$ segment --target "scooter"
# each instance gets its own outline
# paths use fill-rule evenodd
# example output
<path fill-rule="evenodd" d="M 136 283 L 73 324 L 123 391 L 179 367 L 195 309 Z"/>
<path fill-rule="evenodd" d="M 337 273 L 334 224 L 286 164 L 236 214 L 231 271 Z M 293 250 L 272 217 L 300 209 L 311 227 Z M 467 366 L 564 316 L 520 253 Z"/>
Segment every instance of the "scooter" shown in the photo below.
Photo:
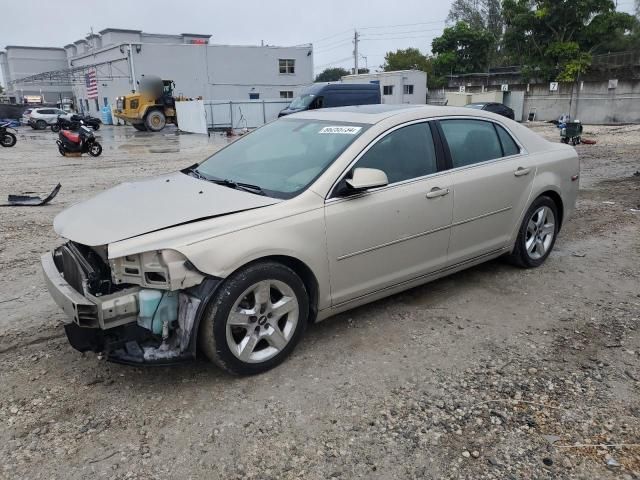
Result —
<path fill-rule="evenodd" d="M 50 128 L 54 132 L 58 132 L 61 130 L 71 130 L 75 131 L 79 129 L 81 122 L 90 127 L 95 131 L 99 130 L 101 122 L 101 120 L 97 118 L 89 116 L 72 115 L 69 119 L 58 116 L 56 123 L 52 124 Z"/>
<path fill-rule="evenodd" d="M 0 125 L 0 144 L 4 147 L 13 147 L 17 142 L 16 130 L 10 126 L 12 122 L 8 122 Z M 12 133 L 6 130 L 11 130 L 16 133 Z"/>
<path fill-rule="evenodd" d="M 68 154 L 78 154 L 87 153 L 94 157 L 98 157 L 102 152 L 102 147 L 99 142 L 97 142 L 91 130 L 81 121 L 79 129 L 77 133 L 66 130 L 59 131 L 59 138 L 56 142 L 58 146 L 59 151 L 62 156 L 66 156 Z"/>

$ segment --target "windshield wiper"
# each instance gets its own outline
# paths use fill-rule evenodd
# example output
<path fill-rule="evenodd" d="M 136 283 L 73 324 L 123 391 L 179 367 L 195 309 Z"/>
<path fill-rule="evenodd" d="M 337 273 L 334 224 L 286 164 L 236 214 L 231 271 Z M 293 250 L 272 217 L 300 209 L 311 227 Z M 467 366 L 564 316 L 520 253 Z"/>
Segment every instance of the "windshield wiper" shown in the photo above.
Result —
<path fill-rule="evenodd" d="M 266 193 L 259 186 L 235 181 L 226 179 L 216 179 L 208 178 L 208 180 L 214 183 L 236 189 L 247 191 L 247 192 L 266 196 Z"/>

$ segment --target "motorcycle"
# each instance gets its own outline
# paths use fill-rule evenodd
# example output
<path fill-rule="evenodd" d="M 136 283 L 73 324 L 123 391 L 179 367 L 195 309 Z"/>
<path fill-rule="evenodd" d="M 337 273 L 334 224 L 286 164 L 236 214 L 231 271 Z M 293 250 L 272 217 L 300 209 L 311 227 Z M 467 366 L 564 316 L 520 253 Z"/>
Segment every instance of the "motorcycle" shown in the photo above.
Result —
<path fill-rule="evenodd" d="M 0 125 L 0 144 L 4 147 L 13 147 L 17 142 L 16 130 L 10 126 L 12 122 L 8 122 Z M 16 133 L 13 133 L 6 130 L 11 130 Z"/>
<path fill-rule="evenodd" d="M 56 142 L 61 155 L 65 156 L 70 153 L 87 153 L 94 157 L 98 157 L 102 152 L 102 147 L 99 142 L 97 142 L 91 130 L 81 121 L 80 126 L 77 133 L 67 130 L 61 130 L 59 133 L 59 138 Z"/>
<path fill-rule="evenodd" d="M 61 130 L 71 130 L 75 131 L 79 130 L 81 122 L 91 127 L 95 131 L 99 130 L 101 124 L 101 120 L 97 118 L 89 116 L 71 115 L 72 116 L 68 119 L 58 115 L 57 121 L 50 127 L 53 132 L 58 132 Z"/>

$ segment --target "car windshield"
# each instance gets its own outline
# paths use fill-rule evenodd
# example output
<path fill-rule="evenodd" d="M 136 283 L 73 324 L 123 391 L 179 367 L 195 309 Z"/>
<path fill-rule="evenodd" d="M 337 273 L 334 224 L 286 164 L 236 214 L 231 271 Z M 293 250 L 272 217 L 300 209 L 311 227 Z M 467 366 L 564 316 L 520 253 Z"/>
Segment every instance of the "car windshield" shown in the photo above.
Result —
<path fill-rule="evenodd" d="M 194 170 L 195 174 L 211 181 L 223 181 L 229 186 L 245 184 L 261 190 L 266 195 L 277 198 L 292 198 L 304 190 L 357 138 L 369 127 L 361 124 L 301 119 L 293 119 L 283 118 L 264 126 L 243 137 L 214 154 L 202 163 Z"/>
<path fill-rule="evenodd" d="M 480 109 L 484 109 L 482 108 L 486 105 L 482 103 L 473 103 L 472 104 L 468 104 L 465 106 L 469 108 Z"/>
<path fill-rule="evenodd" d="M 288 108 L 294 110 L 306 108 L 309 106 L 315 97 L 315 95 L 309 94 L 305 94 L 295 98 L 291 103 Z"/>

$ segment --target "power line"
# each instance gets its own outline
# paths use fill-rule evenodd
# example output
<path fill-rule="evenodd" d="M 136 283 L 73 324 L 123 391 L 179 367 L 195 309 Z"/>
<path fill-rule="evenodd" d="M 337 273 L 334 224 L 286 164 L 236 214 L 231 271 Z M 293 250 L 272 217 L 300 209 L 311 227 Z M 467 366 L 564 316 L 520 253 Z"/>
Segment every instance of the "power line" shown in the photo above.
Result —
<path fill-rule="evenodd" d="M 387 25 L 377 26 L 373 26 L 359 27 L 359 30 L 375 29 L 382 28 L 389 28 L 404 27 L 424 25 L 440 24 L 444 24 L 445 23 L 444 19 L 439 21 L 426 22 L 407 24 Z"/>
<path fill-rule="evenodd" d="M 345 46 L 352 43 L 352 39 L 350 39 L 337 44 L 336 44 L 331 47 L 325 48 L 323 47 L 317 50 L 314 49 L 314 53 L 325 53 L 325 52 L 333 50 L 342 46 Z"/>
<path fill-rule="evenodd" d="M 349 30 L 344 31 L 325 37 L 324 37 L 320 39 L 314 40 L 310 43 L 320 43 L 324 41 L 340 35 L 342 35 L 346 33 L 350 33 L 351 32 L 350 28 Z"/>
<path fill-rule="evenodd" d="M 404 31 L 391 32 L 377 33 L 366 33 L 363 35 L 370 36 L 381 36 L 397 34 L 398 35 L 417 33 L 437 32 L 442 30 L 440 29 L 431 29 L 427 30 L 421 29 L 420 30 Z"/>
<path fill-rule="evenodd" d="M 417 36 L 393 37 L 379 38 L 372 38 L 364 37 L 363 36 L 362 41 L 378 41 L 397 40 L 406 39 L 427 38 L 435 38 L 431 35 L 419 35 Z"/>
<path fill-rule="evenodd" d="M 335 60 L 325 64 L 317 65 L 315 67 L 316 69 L 319 68 L 331 66 L 336 65 L 343 63 L 347 61 L 352 61 L 354 57 L 350 56 L 341 59 Z"/>

